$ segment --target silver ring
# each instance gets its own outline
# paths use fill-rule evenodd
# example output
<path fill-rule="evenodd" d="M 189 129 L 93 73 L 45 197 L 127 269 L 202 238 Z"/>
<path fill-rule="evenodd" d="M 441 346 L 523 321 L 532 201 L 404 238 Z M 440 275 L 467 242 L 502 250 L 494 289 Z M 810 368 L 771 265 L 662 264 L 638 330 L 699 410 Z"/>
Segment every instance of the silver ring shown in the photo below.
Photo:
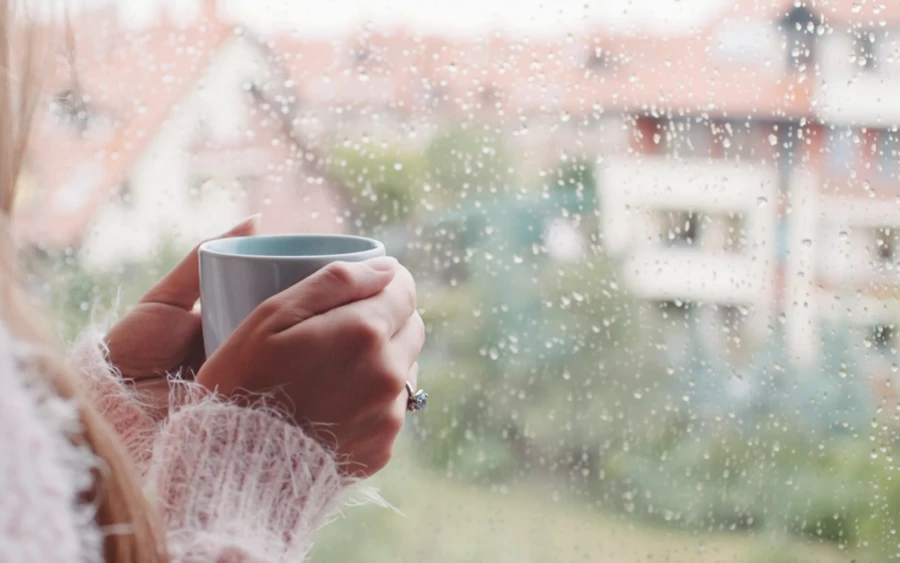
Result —
<path fill-rule="evenodd" d="M 428 394 L 422 390 L 415 391 L 413 387 L 408 380 L 405 385 L 408 395 L 406 410 L 410 412 L 415 412 L 424 409 L 428 401 Z"/>

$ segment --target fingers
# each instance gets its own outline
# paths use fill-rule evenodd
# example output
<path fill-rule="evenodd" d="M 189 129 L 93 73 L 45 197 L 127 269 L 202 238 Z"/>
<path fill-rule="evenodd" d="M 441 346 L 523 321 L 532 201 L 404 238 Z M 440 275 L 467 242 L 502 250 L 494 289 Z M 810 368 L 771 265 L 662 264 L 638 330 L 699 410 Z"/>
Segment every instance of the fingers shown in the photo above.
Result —
<path fill-rule="evenodd" d="M 417 300 L 415 280 L 407 269 L 401 268 L 393 283 L 388 286 L 382 295 L 372 300 L 373 313 L 383 315 L 389 322 L 387 334 L 393 336 L 407 324 L 411 316 L 416 313 Z"/>
<path fill-rule="evenodd" d="M 390 346 L 396 358 L 396 362 L 406 370 L 415 364 L 423 347 L 425 339 L 425 329 L 423 321 L 421 317 L 418 313 L 414 313 L 407 322 L 390 340 Z"/>
<path fill-rule="evenodd" d="M 148 292 L 140 302 L 146 302 L 161 303 L 188 310 L 192 309 L 200 296 L 199 276 L 198 245 L 168 274 L 152 288 Z M 258 228 L 260 215 L 256 214 L 246 219 L 220 236 L 209 240 L 244 236 L 249 236 L 255 234 Z"/>
<path fill-rule="evenodd" d="M 399 420 L 397 427 L 397 433 L 399 433 L 406 415 L 408 402 L 410 397 L 408 390 L 404 387 L 403 391 L 395 400 L 392 405 L 390 417 Z M 407 374 L 404 384 L 407 380 L 412 388 L 414 394 L 418 389 L 417 384 L 419 367 L 417 362 L 412 365 Z"/>
<path fill-rule="evenodd" d="M 366 299 L 354 302 L 330 312 L 328 316 L 340 325 L 359 326 L 361 335 L 366 341 L 389 340 L 407 324 L 416 309 L 416 290 L 415 283 L 410 273 L 404 267 L 398 267 L 395 277 L 383 291 Z"/>
<path fill-rule="evenodd" d="M 392 456 L 394 443 L 404 424 L 407 412 L 408 392 L 405 387 L 378 419 L 371 421 L 369 428 L 375 427 L 380 430 L 377 434 L 378 440 L 369 440 L 359 445 L 359 450 L 352 452 L 352 456 L 366 461 L 360 465 L 355 472 L 360 477 L 370 476 L 384 468 L 389 462 Z M 408 380 L 415 391 L 417 388 L 418 363 L 415 363 L 407 374 L 404 382 Z M 371 451 L 364 451 L 369 447 Z"/>
<path fill-rule="evenodd" d="M 312 275 L 263 303 L 258 309 L 258 313 L 271 318 L 271 329 L 276 333 L 284 331 L 310 318 L 371 297 L 381 292 L 390 284 L 398 269 L 402 269 L 394 258 L 381 257 L 362 262 L 355 263 L 341 262 L 333 262 Z"/>
<path fill-rule="evenodd" d="M 410 369 L 408 373 L 407 380 L 415 390 L 418 390 L 418 380 L 419 366 L 418 362 L 414 362 Z M 407 396 L 404 395 L 404 407 L 405 407 Z"/>

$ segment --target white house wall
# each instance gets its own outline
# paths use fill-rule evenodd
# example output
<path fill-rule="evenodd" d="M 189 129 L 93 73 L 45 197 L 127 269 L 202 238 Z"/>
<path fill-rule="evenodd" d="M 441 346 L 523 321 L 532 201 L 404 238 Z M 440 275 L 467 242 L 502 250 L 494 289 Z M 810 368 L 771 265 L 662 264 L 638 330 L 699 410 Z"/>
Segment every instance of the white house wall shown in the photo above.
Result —
<path fill-rule="evenodd" d="M 856 51 L 853 36 L 845 30 L 837 30 L 821 38 L 817 58 L 820 69 L 817 78 L 821 87 L 817 89 L 815 104 L 819 118 L 827 123 L 860 126 L 881 127 L 900 123 L 900 106 L 897 102 L 897 93 L 900 89 L 900 66 L 896 61 L 898 54 L 898 42 L 894 33 L 884 36 L 879 46 L 879 58 L 875 69 L 865 70 L 856 63 Z M 884 29 L 875 32 L 883 34 Z"/>
<path fill-rule="evenodd" d="M 709 302 L 766 305 L 770 295 L 768 288 L 774 262 L 775 242 L 774 200 L 777 177 L 774 170 L 766 167 L 712 162 L 700 159 L 676 162 L 660 157 L 646 157 L 638 159 L 612 159 L 601 169 L 600 180 L 605 242 L 610 252 L 627 257 L 633 288 L 644 297 L 658 299 L 676 298 Z M 660 227 L 657 216 L 660 211 L 679 211 L 716 214 L 735 213 L 743 218 L 744 251 L 738 253 L 716 252 L 701 248 L 669 248 L 659 243 Z"/>
<path fill-rule="evenodd" d="M 195 164 L 191 157 L 190 143 L 195 142 L 199 124 L 204 123 L 211 141 L 218 144 L 239 141 L 250 129 L 244 85 L 266 65 L 262 52 L 248 42 L 235 38 L 220 49 L 198 83 L 159 128 L 153 138 L 127 174 L 131 187 L 133 201 L 127 206 L 113 196 L 99 211 L 83 241 L 80 256 L 87 269 L 106 269 L 128 260 L 144 260 L 154 255 L 162 241 L 167 239 L 184 249 L 229 227 L 247 214 L 247 198 L 237 190 L 206 190 L 198 204 L 190 196 Z M 248 174 L 246 160 L 230 160 L 223 157 L 218 164 L 219 175 L 224 178 Z"/>
<path fill-rule="evenodd" d="M 784 296 L 781 305 L 785 315 L 787 349 L 794 363 L 806 366 L 812 365 L 816 360 L 820 339 L 820 312 L 818 307 L 821 297 L 817 285 L 817 253 L 821 248 L 820 241 L 816 236 L 821 207 L 816 176 L 802 171 L 792 174 L 789 193 L 791 213 L 788 217 L 788 250 L 786 261 Z"/>
<path fill-rule="evenodd" d="M 829 197 L 822 198 L 818 229 L 820 239 L 819 270 L 822 276 L 834 285 L 850 287 L 854 290 L 864 284 L 871 282 L 873 278 L 882 273 L 877 254 L 876 241 L 872 231 L 879 228 L 888 228 L 900 235 L 900 207 L 896 202 L 872 199 Z M 898 272 L 894 269 L 894 283 L 898 282 Z"/>

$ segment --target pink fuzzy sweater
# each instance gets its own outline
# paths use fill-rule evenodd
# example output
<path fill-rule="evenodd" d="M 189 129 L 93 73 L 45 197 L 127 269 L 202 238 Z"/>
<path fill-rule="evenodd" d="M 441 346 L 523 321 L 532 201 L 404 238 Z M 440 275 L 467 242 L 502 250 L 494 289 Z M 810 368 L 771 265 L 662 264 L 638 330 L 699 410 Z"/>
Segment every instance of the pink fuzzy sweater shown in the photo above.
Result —
<path fill-rule="evenodd" d="M 85 392 L 118 432 L 144 478 L 148 496 L 166 523 L 168 546 L 173 563 L 201 562 L 258 563 L 301 561 L 307 556 L 312 537 L 343 487 L 334 457 L 296 427 L 270 411 L 230 405 L 199 393 L 187 383 L 177 383 L 178 396 L 165 420 L 157 421 L 108 364 L 100 333 L 89 333 L 76 344 L 70 361 L 85 383 Z M 91 486 L 91 470 L 102 465 L 90 451 L 73 445 L 67 436 L 78 429 L 75 406 L 52 393 L 40 377 L 31 372 L 37 352 L 21 344 L 0 324 L 0 521 L 0 562 L 31 563 L 102 562 L 101 546 L 103 534 L 128 532 L 124 530 L 100 530 L 94 522 L 93 507 L 80 501 L 81 494 Z"/>

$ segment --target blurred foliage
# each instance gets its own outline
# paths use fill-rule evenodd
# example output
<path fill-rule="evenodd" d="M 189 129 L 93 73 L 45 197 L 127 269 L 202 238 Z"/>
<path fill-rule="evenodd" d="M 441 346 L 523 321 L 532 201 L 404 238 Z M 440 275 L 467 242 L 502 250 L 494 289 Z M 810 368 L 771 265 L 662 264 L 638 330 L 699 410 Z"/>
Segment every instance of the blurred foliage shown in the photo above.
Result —
<path fill-rule="evenodd" d="M 513 177 L 510 158 L 498 134 L 469 127 L 458 126 L 437 135 L 422 154 L 405 149 L 367 142 L 345 141 L 333 149 L 330 159 L 332 171 L 351 192 L 357 212 L 357 226 L 361 232 L 375 234 L 394 225 L 406 223 L 417 211 L 428 211 L 462 206 L 465 202 L 485 201 L 489 195 L 507 190 Z"/>
<path fill-rule="evenodd" d="M 109 323 L 126 312 L 128 308 L 139 300 L 150 287 L 185 257 L 172 241 L 166 240 L 161 242 L 156 256 L 148 263 L 137 262 L 121 264 L 115 271 L 103 272 L 87 272 L 74 254 L 34 254 L 27 259 L 29 276 L 26 280 L 30 289 L 52 311 L 58 334 L 66 341 L 72 341 L 88 323 Z M 61 279 L 65 283 L 56 283 Z"/>
<path fill-rule="evenodd" d="M 531 563 L 591 561 L 615 563 L 658 561 L 689 563 L 848 563 L 848 553 L 818 539 L 747 534 L 683 532 L 635 522 L 629 515 L 615 515 L 593 509 L 583 498 L 573 502 L 558 494 L 567 485 L 542 478 L 513 486 L 474 486 L 460 478 L 430 471 L 409 461 L 411 442 L 403 439 L 398 448 L 396 463 L 374 480 L 386 498 L 396 502 L 398 513 L 375 507 L 347 510 L 342 518 L 323 529 L 312 555 L 312 563 L 341 561 L 433 563 L 470 562 Z"/>
<path fill-rule="evenodd" d="M 425 150 L 424 157 L 429 178 L 435 192 L 446 201 L 457 203 L 468 198 L 472 198 L 483 201 L 494 193 L 501 192 L 509 188 L 514 179 L 512 159 L 506 146 L 501 132 L 486 126 L 482 127 L 474 125 L 459 125 L 438 133 Z"/>
<path fill-rule="evenodd" d="M 560 161 L 558 166 L 550 177 L 551 185 L 553 189 L 561 194 L 561 207 L 572 213 L 582 215 L 593 215 L 599 208 L 599 200 L 597 196 L 597 180 L 593 163 L 584 158 L 573 158 L 567 157 Z"/>
<path fill-rule="evenodd" d="M 396 149 L 382 147 L 369 143 L 346 143 L 334 149 L 331 156 L 332 170 L 350 191 L 357 209 L 357 226 L 362 232 L 377 234 L 383 227 L 405 222 L 411 214 L 425 186 L 425 168 L 422 159 L 415 154 Z"/>

